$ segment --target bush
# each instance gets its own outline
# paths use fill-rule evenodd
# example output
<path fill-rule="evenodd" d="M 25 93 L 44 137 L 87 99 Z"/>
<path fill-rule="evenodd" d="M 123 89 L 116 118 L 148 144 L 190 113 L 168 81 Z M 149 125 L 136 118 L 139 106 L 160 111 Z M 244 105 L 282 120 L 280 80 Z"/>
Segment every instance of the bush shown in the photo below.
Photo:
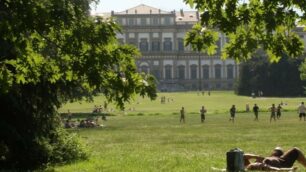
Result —
<path fill-rule="evenodd" d="M 67 132 L 63 129 L 57 129 L 55 133 L 54 134 L 54 139 L 51 144 L 53 148 L 52 152 L 50 156 L 50 162 L 53 163 L 64 163 L 71 162 L 77 160 L 82 160 L 87 159 L 89 154 L 85 147 L 86 146 L 82 143 L 77 135 L 73 133 L 73 134 Z"/>

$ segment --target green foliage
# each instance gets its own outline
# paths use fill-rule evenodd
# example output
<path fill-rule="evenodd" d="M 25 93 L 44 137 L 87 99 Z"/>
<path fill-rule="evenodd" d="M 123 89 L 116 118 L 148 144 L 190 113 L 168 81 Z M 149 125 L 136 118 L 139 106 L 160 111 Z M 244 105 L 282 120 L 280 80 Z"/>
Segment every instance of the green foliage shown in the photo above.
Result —
<path fill-rule="evenodd" d="M 81 141 L 76 134 L 71 134 L 62 129 L 57 129 L 54 133 L 54 137 L 53 135 L 54 141 L 53 139 L 51 143 L 52 149 L 52 153 L 51 153 L 49 158 L 49 162 L 54 163 L 65 163 L 77 160 L 83 160 L 88 158 L 89 154 L 89 150 L 85 146 Z"/>
<path fill-rule="evenodd" d="M 189 44 L 191 45 L 193 50 L 201 52 L 207 52 L 207 54 L 211 54 L 209 55 L 216 53 L 216 49 L 217 47 L 215 43 L 218 39 L 218 32 L 216 32 L 211 30 L 207 30 L 204 28 L 199 24 L 195 24 L 191 30 L 191 31 L 187 33 L 185 40 L 185 45 L 188 46 Z M 205 44 L 202 43 L 205 42 Z"/>
<path fill-rule="evenodd" d="M 293 31 L 297 25 L 297 23 L 304 23 L 306 16 L 306 1 L 286 0 L 287 1 L 276 0 L 270 1 L 252 0 L 248 1 L 228 0 L 185 0 L 183 1 L 201 12 L 201 21 L 194 26 L 200 31 L 202 27 L 207 29 L 207 37 L 211 37 L 215 32 L 211 30 L 218 30 L 225 34 L 230 38 L 223 52 L 223 58 L 233 58 L 239 61 L 244 61 L 250 59 L 255 52 L 259 49 L 265 50 L 271 62 L 275 62 L 279 60 L 284 53 L 292 57 L 300 56 L 303 52 L 303 43 L 298 36 Z M 200 39 L 201 32 L 194 32 L 194 28 L 187 37 L 187 42 L 191 44 L 195 47 L 210 47 L 214 42 L 203 40 Z"/>
<path fill-rule="evenodd" d="M 155 85 L 154 79 L 150 76 L 144 76 L 136 72 L 136 68 L 134 60 L 140 54 L 134 47 L 118 45 L 115 34 L 121 30 L 111 19 L 104 19 L 100 17 L 93 17 L 89 16 L 90 5 L 94 0 L 80 0 L 76 1 L 58 0 L 1 0 L 0 5 L 1 12 L 0 23 L 0 102 L 1 106 L 0 125 L 1 130 L 0 134 L 1 142 L 5 150 L 0 160 L 1 168 L 5 166 L 19 168 L 24 170 L 37 168 L 41 165 L 50 162 L 68 161 L 84 156 L 71 148 L 77 146 L 77 142 L 72 141 L 62 134 L 56 134 L 60 125 L 56 111 L 64 102 L 80 100 L 84 98 L 91 101 L 93 94 L 102 93 L 106 96 L 108 101 L 113 101 L 119 108 L 124 108 L 124 103 L 132 99 L 135 94 L 156 98 Z M 51 145 L 54 140 L 63 144 L 67 149 L 67 154 L 61 154 L 64 148 Z M 57 149 L 57 154 L 53 152 Z"/>
<path fill-rule="evenodd" d="M 304 81 L 306 81 L 306 58 L 303 63 L 300 65 L 299 70 L 301 74 L 300 75 L 301 79 Z M 306 90 L 306 87 L 304 87 L 305 88 Z"/>
<path fill-rule="evenodd" d="M 236 92 L 241 95 L 246 95 L 250 96 L 253 91 L 256 95 L 258 91 L 263 91 L 264 96 L 291 96 L 299 96 L 303 95 L 303 87 L 306 83 L 306 82 L 301 80 L 300 76 L 300 72 L 296 66 L 300 66 L 303 61 L 303 58 L 298 58 L 294 59 L 284 56 L 276 63 L 270 63 L 268 58 L 263 56 L 259 56 L 241 64 L 240 69 L 239 75 L 239 79 L 237 85 Z"/>

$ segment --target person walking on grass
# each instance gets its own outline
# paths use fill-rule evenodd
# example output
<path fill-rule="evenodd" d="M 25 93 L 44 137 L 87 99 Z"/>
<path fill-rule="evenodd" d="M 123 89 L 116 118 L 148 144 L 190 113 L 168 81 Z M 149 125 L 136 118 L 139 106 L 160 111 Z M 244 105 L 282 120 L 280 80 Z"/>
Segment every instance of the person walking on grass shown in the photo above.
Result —
<path fill-rule="evenodd" d="M 202 108 L 200 110 L 201 122 L 203 123 L 205 120 L 205 114 L 207 111 L 203 105 Z"/>
<path fill-rule="evenodd" d="M 180 124 L 181 122 L 185 123 L 185 110 L 183 106 L 182 109 L 180 111 Z"/>
<path fill-rule="evenodd" d="M 300 120 L 301 121 L 303 117 L 305 122 L 306 112 L 306 108 L 303 101 L 302 103 L 301 101 L 301 105 L 298 107 L 298 111 Z"/>
<path fill-rule="evenodd" d="M 281 115 L 281 110 L 282 108 L 280 104 L 279 104 L 277 108 L 276 109 L 277 113 L 276 116 L 277 114 L 277 119 L 280 119 Z"/>
<path fill-rule="evenodd" d="M 229 121 L 232 121 L 234 124 L 236 110 L 235 105 L 232 105 L 231 109 L 230 107 L 230 117 Z"/>
<path fill-rule="evenodd" d="M 270 124 L 273 118 L 274 121 L 276 121 L 276 114 L 277 108 L 276 110 L 275 104 L 272 104 L 272 107 L 270 107 L 271 116 L 270 117 Z"/>
<path fill-rule="evenodd" d="M 253 110 L 255 117 L 255 119 L 253 120 L 258 121 L 258 116 L 259 108 L 256 103 L 255 105 L 254 103 Z"/>

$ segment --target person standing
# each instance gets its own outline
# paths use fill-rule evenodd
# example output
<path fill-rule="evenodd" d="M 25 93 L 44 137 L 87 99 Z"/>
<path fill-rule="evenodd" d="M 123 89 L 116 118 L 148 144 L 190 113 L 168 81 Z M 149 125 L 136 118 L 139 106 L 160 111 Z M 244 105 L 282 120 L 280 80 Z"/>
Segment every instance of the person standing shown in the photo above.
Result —
<path fill-rule="evenodd" d="M 271 114 L 270 119 L 270 124 L 273 118 L 275 122 L 276 120 L 276 109 L 275 104 L 272 104 L 272 107 L 270 107 Z"/>
<path fill-rule="evenodd" d="M 303 101 L 302 103 L 301 101 L 301 105 L 298 107 L 298 111 L 300 120 L 301 121 L 303 117 L 305 122 L 306 111 L 306 108 Z"/>
<path fill-rule="evenodd" d="M 254 103 L 253 110 L 255 117 L 255 119 L 253 120 L 258 121 L 258 116 L 259 108 L 256 103 L 255 105 Z"/>
<path fill-rule="evenodd" d="M 231 109 L 230 107 L 230 117 L 229 121 L 232 121 L 234 124 L 236 110 L 235 105 L 232 105 Z"/>
<path fill-rule="evenodd" d="M 276 110 L 277 112 L 276 116 L 277 114 L 277 119 L 280 119 L 281 115 L 281 110 L 282 108 L 280 104 L 279 104 Z"/>
<path fill-rule="evenodd" d="M 201 122 L 203 123 L 205 120 L 205 114 L 207 111 L 203 105 L 201 109 L 200 108 Z"/>
<path fill-rule="evenodd" d="M 182 109 L 180 111 L 180 124 L 181 122 L 185 123 L 185 110 L 183 106 Z"/>
<path fill-rule="evenodd" d="M 250 109 L 249 104 L 246 104 L 246 112 L 250 112 Z"/>

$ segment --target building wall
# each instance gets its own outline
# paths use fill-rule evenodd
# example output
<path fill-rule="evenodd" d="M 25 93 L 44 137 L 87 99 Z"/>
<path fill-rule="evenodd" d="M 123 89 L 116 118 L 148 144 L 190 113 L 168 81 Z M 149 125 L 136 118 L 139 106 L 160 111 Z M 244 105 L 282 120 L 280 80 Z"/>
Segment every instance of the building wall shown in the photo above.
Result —
<path fill-rule="evenodd" d="M 213 56 L 209 56 L 205 54 L 192 51 L 190 46 L 184 48 L 184 38 L 186 34 L 198 20 L 198 13 L 194 11 L 190 11 L 186 12 L 182 11 L 176 12 L 175 11 L 167 12 L 143 5 L 118 13 L 112 12 L 111 14 L 123 28 L 123 33 L 117 35 L 119 42 L 133 44 L 140 49 L 143 56 L 136 61 L 139 72 L 149 73 L 155 76 L 158 81 L 158 89 L 170 91 L 191 90 L 226 89 L 233 89 L 234 83 L 239 75 L 239 65 L 233 59 L 221 60 L 220 54 L 220 50 L 225 43 L 226 39 L 225 35 L 219 33 L 218 49 L 217 54 Z M 304 36 L 304 41 L 306 45 L 306 36 Z"/>

